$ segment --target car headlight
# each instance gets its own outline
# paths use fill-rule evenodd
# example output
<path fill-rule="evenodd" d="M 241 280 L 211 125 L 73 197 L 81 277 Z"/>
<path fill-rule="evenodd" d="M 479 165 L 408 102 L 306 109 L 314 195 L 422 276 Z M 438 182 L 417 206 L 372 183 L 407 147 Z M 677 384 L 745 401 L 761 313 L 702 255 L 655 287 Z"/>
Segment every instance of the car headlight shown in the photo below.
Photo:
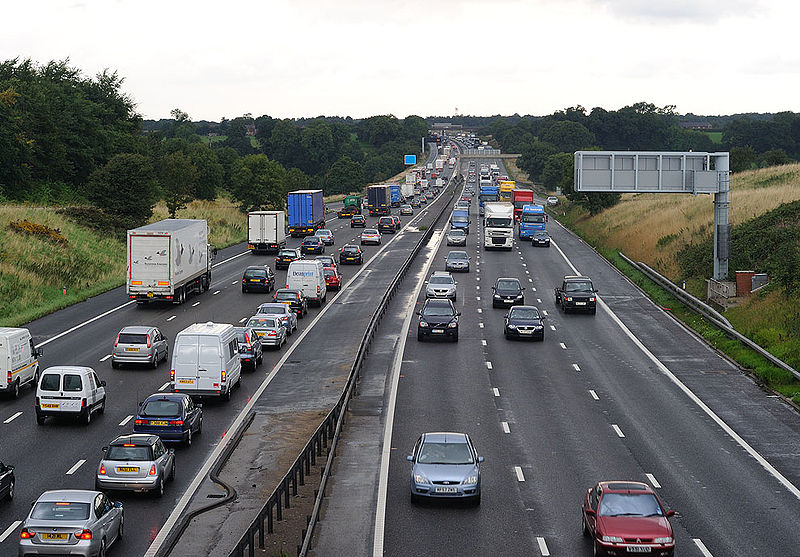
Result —
<path fill-rule="evenodd" d="M 616 536 L 603 535 L 602 537 L 602 541 L 607 542 L 622 543 L 623 541 L 624 540 L 620 537 Z"/>
<path fill-rule="evenodd" d="M 591 297 L 590 296 L 589 301 L 592 302 L 596 301 L 596 298 L 595 297 Z"/>
<path fill-rule="evenodd" d="M 567 296 L 566 301 L 571 301 L 569 302 L 573 301 L 573 298 L 572 297 L 568 297 Z"/>
<path fill-rule="evenodd" d="M 427 322 L 423 321 L 420 321 L 419 323 L 419 327 L 423 328 L 427 328 L 428 326 Z"/>
<path fill-rule="evenodd" d="M 477 474 L 475 474 L 467 477 L 463 480 L 462 484 L 466 484 L 470 485 L 477 484 L 478 478 Z"/>
<path fill-rule="evenodd" d="M 457 321 L 454 321 L 448 324 L 448 328 L 456 328 L 458 325 Z"/>
<path fill-rule="evenodd" d="M 654 543 L 663 544 L 670 544 L 674 542 L 673 537 L 659 537 L 654 539 Z"/>
<path fill-rule="evenodd" d="M 523 293 L 522 295 L 521 293 L 517 295 L 516 298 L 517 299 L 523 298 Z"/>
<path fill-rule="evenodd" d="M 498 294 L 494 294 L 494 298 L 497 299 L 502 299 L 502 296 Z"/>
<path fill-rule="evenodd" d="M 431 483 L 429 481 L 424 475 L 420 474 L 414 474 L 413 478 L 416 484 L 427 484 Z"/>
<path fill-rule="evenodd" d="M 508 328 L 511 329 L 516 329 L 516 325 L 512 324 L 508 324 Z"/>
<path fill-rule="evenodd" d="M 534 330 L 538 330 L 543 328 L 543 326 L 539 325 L 535 325 L 534 328 Z"/>

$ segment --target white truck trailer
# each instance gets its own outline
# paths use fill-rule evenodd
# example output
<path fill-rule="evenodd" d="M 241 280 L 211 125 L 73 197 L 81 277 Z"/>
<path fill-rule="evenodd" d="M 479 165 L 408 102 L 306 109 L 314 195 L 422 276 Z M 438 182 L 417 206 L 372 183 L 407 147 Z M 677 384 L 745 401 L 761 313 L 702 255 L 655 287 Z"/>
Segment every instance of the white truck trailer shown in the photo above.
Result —
<path fill-rule="evenodd" d="M 484 249 L 501 249 L 512 250 L 513 245 L 514 208 L 512 203 L 504 202 L 484 202 Z"/>
<path fill-rule="evenodd" d="M 212 253 L 208 241 L 208 226 L 206 220 L 194 219 L 168 219 L 127 231 L 128 260 L 127 269 L 127 296 L 141 305 L 154 301 L 166 301 L 178 304 L 184 303 L 189 292 L 202 292 L 209 289 L 211 278 L 211 266 Z"/>
<path fill-rule="evenodd" d="M 276 253 L 286 245 L 286 216 L 284 211 L 253 211 L 248 214 L 248 248 L 253 254 L 260 253 Z"/>

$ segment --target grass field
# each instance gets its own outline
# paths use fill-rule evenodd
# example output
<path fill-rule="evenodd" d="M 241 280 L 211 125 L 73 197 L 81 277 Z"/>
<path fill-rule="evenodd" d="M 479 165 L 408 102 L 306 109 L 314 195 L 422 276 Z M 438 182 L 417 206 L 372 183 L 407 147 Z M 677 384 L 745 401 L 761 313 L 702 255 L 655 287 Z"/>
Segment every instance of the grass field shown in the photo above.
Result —
<path fill-rule="evenodd" d="M 723 132 L 703 132 L 706 133 L 714 144 L 721 145 L 722 143 Z"/>
<path fill-rule="evenodd" d="M 126 265 L 126 247 L 124 241 L 81 226 L 64 215 L 58 214 L 54 208 L 0 205 L 0 326 L 18 326 L 42 316 L 124 284 Z M 221 198 L 213 202 L 195 201 L 186 209 L 178 213 L 178 218 L 204 218 L 209 221 L 211 245 L 220 248 L 246 241 L 246 217 L 227 199 Z M 47 227 L 66 241 L 59 241 L 14 230 L 10 226 L 11 222 L 24 220 Z M 167 217 L 166 209 L 163 204 L 156 207 L 152 222 Z"/>

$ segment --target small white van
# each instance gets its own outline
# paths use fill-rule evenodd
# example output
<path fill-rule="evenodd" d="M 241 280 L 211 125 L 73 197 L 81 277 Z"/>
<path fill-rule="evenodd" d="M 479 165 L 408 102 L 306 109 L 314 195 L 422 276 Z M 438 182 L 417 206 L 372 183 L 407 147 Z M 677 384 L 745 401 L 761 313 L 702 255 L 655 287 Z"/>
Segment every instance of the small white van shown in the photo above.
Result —
<path fill-rule="evenodd" d="M 106 401 L 105 381 L 101 381 L 92 368 L 80 366 L 53 366 L 45 369 L 41 374 L 36 393 L 36 403 L 35 412 L 38 425 L 42 425 L 48 416 L 57 417 L 77 417 L 88 425 L 94 412 L 104 413 Z"/>
<path fill-rule="evenodd" d="M 29 329 L 20 328 L 0 327 L 0 392 L 8 393 L 16 399 L 19 395 L 20 387 L 26 384 L 36 385 L 39 374 L 39 365 L 38 358 L 42 353 L 41 349 L 35 349 Z"/>
<path fill-rule="evenodd" d="M 175 339 L 172 354 L 172 364 L 170 372 L 170 380 L 174 391 L 196 396 L 218 396 L 230 401 L 232 387 L 239 385 L 241 380 L 241 368 L 236 331 L 233 325 L 208 322 L 194 324 L 179 332 Z"/>
<path fill-rule="evenodd" d="M 324 274 L 324 267 L 322 262 L 318 260 L 298 260 L 290 263 L 287 273 L 287 289 L 301 290 L 310 303 L 317 306 L 323 305 L 326 300 L 327 289 Z"/>

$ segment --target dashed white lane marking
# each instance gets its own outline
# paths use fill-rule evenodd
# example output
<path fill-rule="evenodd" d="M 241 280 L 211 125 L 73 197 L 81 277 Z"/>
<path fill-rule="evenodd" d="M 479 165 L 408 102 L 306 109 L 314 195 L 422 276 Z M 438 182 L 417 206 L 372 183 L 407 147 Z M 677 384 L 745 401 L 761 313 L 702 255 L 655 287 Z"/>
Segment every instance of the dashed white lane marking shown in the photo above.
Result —
<path fill-rule="evenodd" d="M 482 339 L 481 342 L 482 346 L 486 346 L 487 345 L 487 341 Z"/>
<path fill-rule="evenodd" d="M 551 330 L 553 331 L 557 330 L 556 329 L 554 325 L 550 325 Z"/>
<path fill-rule="evenodd" d="M 159 387 L 158 391 L 163 391 L 168 387 L 170 383 L 168 382 L 167 382 L 160 387 Z"/>
<path fill-rule="evenodd" d="M 701 539 L 697 538 L 693 538 L 693 541 L 698 548 L 700 550 L 704 557 L 713 557 L 712 553 L 710 552 L 704 544 Z"/>
<path fill-rule="evenodd" d="M 484 323 L 482 322 L 479 323 L 479 328 L 484 328 Z"/>
<path fill-rule="evenodd" d="M 581 370 L 578 364 L 574 363 L 573 362 L 572 367 L 573 367 L 575 371 L 581 371 Z"/>
<path fill-rule="evenodd" d="M 19 411 L 14 414 L 5 420 L 4 421 L 3 423 L 6 424 L 10 423 L 24 413 L 21 411 Z"/>
<path fill-rule="evenodd" d="M 528 281 L 532 283 L 533 282 L 531 278 L 528 278 Z"/>
<path fill-rule="evenodd" d="M 499 389 L 497 388 L 492 388 L 493 394 L 496 397 L 500 397 Z"/>
<path fill-rule="evenodd" d="M 626 436 L 624 434 L 617 424 L 611 424 L 611 426 L 614 430 L 618 436 L 618 437 L 623 438 Z"/>
<path fill-rule="evenodd" d="M 477 313 L 480 313 L 478 314 L 482 313 L 482 309 L 481 308 L 477 308 Z"/>
<path fill-rule="evenodd" d="M 125 426 L 133 417 L 133 415 L 129 415 L 121 421 L 118 425 L 121 426 Z"/>
<path fill-rule="evenodd" d="M 561 342 L 560 344 L 559 342 L 560 347 L 565 350 L 568 348 L 566 347 L 565 343 Z"/>
<path fill-rule="evenodd" d="M 241 319 L 240 318 L 239 323 L 244 323 L 249 318 L 245 317 Z"/>
<path fill-rule="evenodd" d="M 525 267 L 527 267 L 527 264 L 525 263 L 521 264 Z"/>
<path fill-rule="evenodd" d="M 238 284 L 238 281 L 234 281 L 230 284 L 234 285 Z"/>
<path fill-rule="evenodd" d="M 81 459 L 66 472 L 66 475 L 73 475 L 86 461 L 85 459 Z"/>
<path fill-rule="evenodd" d="M 480 277 L 476 277 L 476 281 L 480 281 Z"/>
<path fill-rule="evenodd" d="M 518 482 L 524 482 L 525 478 L 521 467 L 519 466 L 515 466 L 514 468 L 516 476 L 518 480 Z"/>
<path fill-rule="evenodd" d="M 548 548 L 544 537 L 537 537 L 536 539 L 542 557 L 549 557 L 550 553 Z"/>
<path fill-rule="evenodd" d="M 548 314 L 549 313 L 545 310 L 542 311 L 543 315 L 547 316 Z"/>
<path fill-rule="evenodd" d="M 174 315 L 172 316 L 171 316 L 165 321 L 169 321 L 168 322 L 173 320 L 178 316 Z"/>
<path fill-rule="evenodd" d="M 0 543 L 4 542 L 16 528 L 22 524 L 22 521 L 18 520 L 12 523 L 0 536 Z"/>
<path fill-rule="evenodd" d="M 481 301 L 481 297 L 480 296 L 476 296 L 476 300 L 479 301 Z"/>
<path fill-rule="evenodd" d="M 486 364 L 487 369 L 492 370 L 493 368 L 492 363 L 489 361 L 487 361 Z"/>
<path fill-rule="evenodd" d="M 660 484 L 652 474 L 646 472 L 646 476 L 654 488 L 659 489 L 662 487 Z"/>
<path fill-rule="evenodd" d="M 526 275 L 527 274 L 530 274 L 530 271 L 529 270 L 525 270 Z"/>
<path fill-rule="evenodd" d="M 476 290 L 480 290 L 480 285 L 476 285 Z"/>
<path fill-rule="evenodd" d="M 521 256 L 520 255 L 520 260 L 524 260 L 525 259 Z M 519 253 L 521 253 L 520 251 Z"/>
<path fill-rule="evenodd" d="M 212 293 L 214 294 L 211 295 L 216 295 L 220 293 L 220 290 L 218 290 Z"/>
<path fill-rule="evenodd" d="M 599 400 L 599 396 L 597 394 L 595 390 L 591 390 L 590 388 L 589 393 L 592 397 L 595 400 Z"/>
<path fill-rule="evenodd" d="M 542 300 L 539 298 L 537 298 L 537 302 L 540 303 L 542 303 Z"/>
<path fill-rule="evenodd" d="M 509 422 L 503 421 L 501 423 L 502 428 L 504 433 L 508 434 L 510 433 L 510 429 L 508 423 Z"/>
<path fill-rule="evenodd" d="M 113 356 L 110 353 L 99 360 L 100 362 L 104 362 Z"/>
<path fill-rule="evenodd" d="M 534 287 L 532 287 L 532 291 L 535 292 L 538 290 Z"/>
<path fill-rule="evenodd" d="M 199 305 L 200 305 L 200 301 L 195 301 L 197 302 L 193 303 L 191 307 L 195 307 Z"/>

